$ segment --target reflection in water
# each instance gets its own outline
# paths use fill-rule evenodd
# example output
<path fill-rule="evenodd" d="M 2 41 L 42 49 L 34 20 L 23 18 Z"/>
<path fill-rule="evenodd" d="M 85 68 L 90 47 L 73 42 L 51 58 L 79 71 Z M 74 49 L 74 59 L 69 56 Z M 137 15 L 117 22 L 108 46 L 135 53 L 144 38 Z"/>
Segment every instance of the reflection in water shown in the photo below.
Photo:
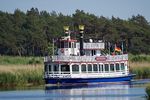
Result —
<path fill-rule="evenodd" d="M 143 85 L 144 82 L 142 80 L 141 84 L 142 83 L 141 85 L 139 80 L 138 82 L 134 81 L 136 82 L 132 82 L 132 84 L 102 84 L 78 85 L 68 86 L 50 87 L 45 87 L 45 89 L 41 88 L 34 89 L 20 90 L 2 91 L 0 91 L 0 100 L 145 100 L 144 96 L 146 95 L 145 90 L 145 85 Z"/>
<path fill-rule="evenodd" d="M 45 100 L 51 100 L 53 98 L 60 100 L 77 100 L 75 99 L 82 100 L 95 100 L 99 99 L 104 100 L 125 100 L 136 99 L 140 98 L 140 100 L 145 99 L 146 98 L 141 98 L 145 95 L 144 88 L 142 91 L 141 88 L 133 88 L 131 84 L 95 84 L 93 85 L 84 85 L 70 86 L 50 87 L 46 87 L 46 94 L 48 98 L 48 96 L 50 97 Z"/>

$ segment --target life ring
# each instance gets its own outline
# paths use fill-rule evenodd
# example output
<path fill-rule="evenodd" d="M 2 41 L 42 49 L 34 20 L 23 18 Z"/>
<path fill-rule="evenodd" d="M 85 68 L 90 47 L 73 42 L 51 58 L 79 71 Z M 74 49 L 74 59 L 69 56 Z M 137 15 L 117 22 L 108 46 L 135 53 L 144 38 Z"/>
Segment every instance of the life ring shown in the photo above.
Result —
<path fill-rule="evenodd" d="M 61 53 L 64 53 L 64 48 L 61 48 Z"/>

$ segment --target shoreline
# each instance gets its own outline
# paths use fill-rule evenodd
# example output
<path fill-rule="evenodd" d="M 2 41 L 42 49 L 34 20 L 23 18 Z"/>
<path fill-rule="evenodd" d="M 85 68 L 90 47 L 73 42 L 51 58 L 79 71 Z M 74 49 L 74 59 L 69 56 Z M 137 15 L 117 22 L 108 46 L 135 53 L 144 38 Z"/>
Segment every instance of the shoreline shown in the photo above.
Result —
<path fill-rule="evenodd" d="M 14 57 L 4 56 L 0 56 L 1 61 L 0 62 L 0 87 L 9 87 L 14 86 L 12 87 L 29 86 L 40 85 L 44 85 L 43 75 L 44 71 L 42 56 L 41 58 L 39 57 Z M 132 61 L 130 58 L 129 60 L 129 66 L 130 72 L 136 74 L 135 79 L 143 79 L 150 78 L 150 63 L 148 58 L 148 61 Z M 19 59 L 23 60 L 21 63 L 20 60 L 17 59 Z M 133 56 L 131 57 L 133 58 L 135 57 Z M 24 60 L 26 62 L 23 62 Z M 26 63 L 26 64 L 23 63 L 27 62 Z M 130 57 L 132 56 L 128 56 Z M 140 57 L 139 59 L 141 59 Z M 29 63 L 30 61 L 30 65 Z"/>

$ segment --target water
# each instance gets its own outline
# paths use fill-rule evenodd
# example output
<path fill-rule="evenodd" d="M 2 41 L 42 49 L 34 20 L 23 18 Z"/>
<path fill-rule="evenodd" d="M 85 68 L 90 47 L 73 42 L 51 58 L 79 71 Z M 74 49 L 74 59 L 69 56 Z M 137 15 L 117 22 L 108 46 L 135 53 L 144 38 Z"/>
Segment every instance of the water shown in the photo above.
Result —
<path fill-rule="evenodd" d="M 112 84 L 97 84 L 85 85 L 71 86 L 53 87 L 36 88 L 32 89 L 20 90 L 14 90 L 0 91 L 0 100 L 146 100 L 145 95 L 146 95 L 145 90 L 145 84 L 150 82 L 150 80 L 138 80 L 140 81 L 135 81 L 130 83 Z"/>

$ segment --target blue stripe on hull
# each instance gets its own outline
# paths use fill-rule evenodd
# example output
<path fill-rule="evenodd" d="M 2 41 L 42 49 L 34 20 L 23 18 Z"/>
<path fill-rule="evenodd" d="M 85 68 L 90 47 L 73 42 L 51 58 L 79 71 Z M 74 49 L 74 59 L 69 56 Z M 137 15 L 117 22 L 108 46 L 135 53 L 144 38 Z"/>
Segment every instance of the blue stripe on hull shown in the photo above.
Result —
<path fill-rule="evenodd" d="M 129 81 L 136 75 L 129 75 L 127 76 L 118 77 L 104 78 L 61 78 L 63 79 L 59 78 L 45 78 L 45 83 L 48 84 L 56 84 L 61 83 L 59 84 L 72 83 L 86 83 L 101 82 L 118 82 L 125 81 Z"/>

